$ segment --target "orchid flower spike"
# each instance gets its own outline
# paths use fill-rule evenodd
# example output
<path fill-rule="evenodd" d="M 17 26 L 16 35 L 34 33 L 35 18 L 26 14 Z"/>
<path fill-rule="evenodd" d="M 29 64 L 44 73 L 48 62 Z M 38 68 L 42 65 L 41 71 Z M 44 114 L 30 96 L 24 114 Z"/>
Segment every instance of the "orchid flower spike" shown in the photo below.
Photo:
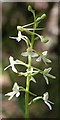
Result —
<path fill-rule="evenodd" d="M 17 64 L 21 64 L 19 62 L 15 61 L 14 60 L 12 56 L 10 56 L 9 59 L 10 65 L 5 68 L 4 70 L 9 69 L 7 68 L 12 67 L 12 69 L 16 74 L 18 72 L 15 67 L 14 65 Z"/>
<path fill-rule="evenodd" d="M 18 31 L 18 37 L 10 37 L 8 38 L 14 39 L 19 42 L 22 40 L 20 39 L 22 39 L 26 41 L 27 37 L 21 34 L 21 31 Z"/>
<path fill-rule="evenodd" d="M 11 96 L 7 99 L 10 100 L 14 97 L 14 95 L 17 97 L 19 97 L 20 93 L 19 91 L 19 87 L 17 83 L 15 81 L 15 83 L 12 89 L 13 91 L 6 94 L 4 95 L 7 96 Z"/>
<path fill-rule="evenodd" d="M 49 108 L 51 111 L 52 109 L 52 108 L 50 104 L 50 103 L 53 104 L 55 104 L 47 99 L 49 98 L 48 92 L 47 92 L 43 94 L 43 99 L 45 103 Z"/>

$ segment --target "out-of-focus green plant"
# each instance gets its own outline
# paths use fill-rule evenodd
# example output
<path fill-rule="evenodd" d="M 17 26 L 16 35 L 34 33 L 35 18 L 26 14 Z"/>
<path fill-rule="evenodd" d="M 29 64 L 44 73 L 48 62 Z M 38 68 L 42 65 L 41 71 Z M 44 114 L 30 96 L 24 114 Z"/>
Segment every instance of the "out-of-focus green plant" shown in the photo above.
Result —
<path fill-rule="evenodd" d="M 49 98 L 48 92 L 46 92 L 42 95 L 41 96 L 37 96 L 36 94 L 31 92 L 30 90 L 29 92 L 30 83 L 32 80 L 35 84 L 36 83 L 36 79 L 35 81 L 34 76 L 38 74 L 38 73 L 42 74 L 44 78 L 46 81 L 47 85 L 49 85 L 48 77 L 49 79 L 49 77 L 53 79 L 55 79 L 55 76 L 52 75 L 48 72 L 50 72 L 52 68 L 51 67 L 47 68 L 46 68 L 43 70 L 40 69 L 33 66 L 32 65 L 32 58 L 36 58 L 36 62 L 40 62 L 42 59 L 43 61 L 46 65 L 49 63 L 51 63 L 51 59 L 50 61 L 47 57 L 47 51 L 39 52 L 35 51 L 34 48 L 34 42 L 39 39 L 40 39 L 42 43 L 47 43 L 48 41 L 47 37 L 40 35 L 35 32 L 36 29 L 36 31 L 39 30 L 43 30 L 43 28 L 38 28 L 39 23 L 44 19 L 45 19 L 46 15 L 47 14 L 44 14 L 40 17 L 37 18 L 36 14 L 35 16 L 35 12 L 29 4 L 28 9 L 31 13 L 32 12 L 34 19 L 34 21 L 33 22 L 23 26 L 17 26 L 18 36 L 16 37 L 8 37 L 15 40 L 18 42 L 21 42 L 19 41 L 24 40 L 26 43 L 27 47 L 26 51 L 21 53 L 21 55 L 28 58 L 28 62 L 26 65 L 26 63 L 22 61 L 17 59 L 18 60 L 14 60 L 14 59 L 11 55 L 9 58 L 10 65 L 5 68 L 4 70 L 5 70 L 10 67 L 12 68 L 13 72 L 14 72 L 18 75 L 21 76 L 25 76 L 26 78 L 26 88 L 25 88 L 21 86 L 20 86 L 15 82 L 12 89 L 12 92 L 10 92 L 6 94 L 5 95 L 5 96 L 9 96 L 8 100 L 11 100 L 14 96 L 18 97 L 20 96 L 20 92 L 23 92 L 21 91 L 25 92 L 25 118 L 29 118 L 29 106 L 33 103 L 40 99 L 42 99 L 45 103 L 45 105 L 46 103 L 51 111 L 52 109 L 52 108 L 50 104 L 50 103 L 53 104 L 55 104 L 47 99 Z M 26 67 L 26 71 L 24 72 L 19 72 L 15 67 L 15 65 L 22 65 Z M 34 99 L 30 101 L 29 100 L 29 94 L 33 95 L 34 97 Z M 22 32 L 26 32 L 28 36 L 29 34 L 30 36 L 30 37 L 23 35 L 22 36 Z M 33 25 L 33 28 L 29 28 L 29 26 L 30 26 Z"/>

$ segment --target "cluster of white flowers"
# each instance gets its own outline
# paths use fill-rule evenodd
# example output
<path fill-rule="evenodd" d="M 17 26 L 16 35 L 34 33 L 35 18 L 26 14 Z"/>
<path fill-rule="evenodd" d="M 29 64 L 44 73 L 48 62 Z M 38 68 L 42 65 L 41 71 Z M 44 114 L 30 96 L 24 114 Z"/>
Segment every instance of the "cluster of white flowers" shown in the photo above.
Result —
<path fill-rule="evenodd" d="M 20 88 L 18 84 L 17 85 L 16 81 L 12 89 L 13 91 L 6 94 L 4 95 L 7 96 L 11 96 L 7 99 L 10 100 L 14 97 L 14 96 L 19 97 L 20 94 L 19 89 Z M 14 59 L 11 55 L 9 58 L 10 65 L 7 66 L 4 70 L 8 69 L 10 66 L 12 68 L 13 72 L 18 73 L 18 72 L 14 65 L 19 64 L 23 64 L 23 62 L 18 60 L 14 60 Z M 51 77 L 51 78 L 55 79 L 55 76 L 54 76 L 48 73 L 50 72 L 52 68 L 51 67 L 47 69 L 44 69 L 43 74 L 43 75 L 45 79 L 47 84 L 49 84 L 48 79 L 47 77 Z M 53 104 L 55 104 L 48 100 L 49 95 L 48 97 L 48 92 L 46 92 L 45 94 L 44 92 L 42 99 L 44 100 L 45 104 L 47 104 L 51 111 L 52 109 L 52 108 L 50 104 L 50 103 Z M 30 71 L 27 70 L 29 69 L 27 69 L 25 73 L 20 72 L 22 73 L 20 74 L 27 76 L 28 74 L 28 72 L 31 74 L 36 73 L 38 73 L 38 70 L 34 70 L 32 66 Z M 35 84 L 36 82 L 36 81 L 32 75 L 30 79 L 30 80 L 34 82 Z M 33 99 L 33 102 L 36 100 L 40 99 L 41 97 L 42 96 L 38 97 L 37 97 Z M 41 54 L 44 55 L 46 58 L 47 51 L 46 51 Z M 37 61 L 38 61 L 44 57 L 39 56 L 41 57 L 37 58 L 36 62 Z M 37 54 L 32 55 L 36 57 L 37 57 Z M 27 53 L 23 53 L 21 54 L 26 54 Z M 30 104 L 32 103 L 31 101 Z M 28 53 L 28 55 L 29 55 L 29 54 Z M 23 55 L 23 56 L 24 56 L 25 55 Z"/>

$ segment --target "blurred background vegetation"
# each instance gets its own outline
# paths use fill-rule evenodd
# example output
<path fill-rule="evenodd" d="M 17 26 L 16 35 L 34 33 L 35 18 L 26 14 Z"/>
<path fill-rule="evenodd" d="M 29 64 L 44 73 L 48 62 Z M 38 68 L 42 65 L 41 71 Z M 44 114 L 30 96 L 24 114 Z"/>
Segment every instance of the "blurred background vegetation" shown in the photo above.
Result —
<path fill-rule="evenodd" d="M 44 20 L 40 23 L 39 27 L 43 27 L 46 28 L 42 31 L 39 31 L 39 34 L 45 35 L 49 38 L 49 42 L 45 44 L 40 43 L 40 41 L 35 42 L 34 49 L 38 51 L 41 51 L 48 50 L 48 59 L 49 57 L 52 61 L 52 63 L 47 66 L 47 67 L 51 66 L 52 68 L 51 74 L 55 75 L 56 77 L 56 79 L 49 79 L 49 86 L 47 86 L 43 77 L 39 74 L 35 76 L 37 83 L 35 84 L 32 82 L 31 81 L 30 90 L 38 95 L 42 95 L 44 92 L 48 91 L 49 93 L 49 101 L 50 99 L 53 103 L 54 101 L 53 109 L 51 112 L 48 107 L 44 104 L 44 102 L 40 100 L 34 104 L 30 106 L 29 110 L 30 112 L 30 118 L 57 118 L 58 116 L 58 53 L 58 37 L 57 39 L 58 33 L 58 3 L 52 2 L 30 2 L 32 3 L 24 2 L 3 2 L 2 5 L 2 66 L 3 68 L 2 73 L 3 71 L 2 82 L 0 81 L 0 87 L 2 83 L 2 93 L 3 93 L 2 98 L 2 114 L 3 118 L 20 118 L 24 116 L 24 93 L 21 92 L 21 96 L 18 99 L 14 98 L 10 101 L 7 100 L 7 97 L 4 96 L 5 93 L 10 92 L 14 83 L 15 82 L 16 82 L 20 85 L 24 86 L 25 88 L 25 80 L 27 80 L 23 77 L 20 77 L 15 74 L 10 68 L 8 70 L 4 71 L 4 69 L 9 63 L 9 56 L 13 56 L 16 60 L 17 58 L 26 62 L 27 62 L 27 58 L 25 58 L 20 55 L 21 53 L 22 52 L 26 50 L 26 46 L 24 41 L 22 41 L 18 43 L 17 41 L 10 39 L 9 40 L 9 36 L 17 36 L 17 31 L 16 29 L 17 25 L 24 25 L 33 21 L 33 19 L 32 15 L 27 9 L 27 8 L 29 4 L 32 5 L 33 9 L 35 9 L 37 16 L 41 16 L 45 12 L 47 16 L 45 20 Z M 42 69 L 46 67 L 43 62 L 36 63 L 35 59 L 33 59 L 32 62 L 33 65 Z M 21 70 L 19 71 L 24 71 L 25 69 L 24 67 L 20 66 L 18 66 L 17 69 Z M 30 99 L 33 99 L 32 95 L 31 97 L 30 95 Z"/>

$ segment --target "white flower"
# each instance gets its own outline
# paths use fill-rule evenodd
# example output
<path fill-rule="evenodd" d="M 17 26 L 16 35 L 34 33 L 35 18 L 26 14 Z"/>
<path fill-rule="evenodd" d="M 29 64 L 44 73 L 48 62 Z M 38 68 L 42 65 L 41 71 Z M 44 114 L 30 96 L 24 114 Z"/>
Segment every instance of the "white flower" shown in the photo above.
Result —
<path fill-rule="evenodd" d="M 57 78 L 56 77 L 48 73 L 50 72 L 52 68 L 50 67 L 51 68 L 44 69 L 43 74 L 44 79 L 45 78 L 47 84 L 49 84 L 48 80 L 48 76 L 49 77 L 53 79 Z"/>
<path fill-rule="evenodd" d="M 13 91 L 6 94 L 4 95 L 6 96 L 10 96 L 8 100 L 11 100 L 14 96 L 15 94 L 17 98 L 18 96 L 19 98 L 20 92 L 19 91 L 19 87 L 17 83 L 15 81 L 15 83 L 12 89 Z"/>
<path fill-rule="evenodd" d="M 51 111 L 52 109 L 52 108 L 50 104 L 50 103 L 53 104 L 55 104 L 47 99 L 49 98 L 48 92 L 47 92 L 43 94 L 43 99 L 45 103 L 45 105 L 46 103 Z"/>
<path fill-rule="evenodd" d="M 29 73 L 31 74 L 39 72 L 35 70 L 33 70 L 33 68 L 32 66 L 30 71 L 29 72 L 27 68 L 26 72 L 27 71 L 25 74 L 26 77 Z M 30 80 L 34 82 L 35 84 L 36 82 L 36 81 L 32 75 L 30 79 Z"/>
<path fill-rule="evenodd" d="M 26 40 L 28 38 L 20 33 L 22 32 L 20 31 L 18 31 L 18 37 L 10 37 L 8 38 L 14 39 L 19 42 L 22 40 L 20 39 Z"/>
<path fill-rule="evenodd" d="M 18 62 L 14 61 L 13 57 L 11 55 L 9 58 L 10 65 L 5 68 L 4 70 L 9 69 L 7 68 L 12 67 L 12 69 L 16 74 L 17 72 L 17 71 L 14 65 L 16 64 L 20 64 Z"/>
<path fill-rule="evenodd" d="M 51 63 L 51 60 L 50 60 L 46 58 L 47 54 L 47 51 L 46 51 L 42 52 L 42 54 L 35 60 L 38 62 L 40 62 L 42 59 L 45 64 L 50 63 Z"/>

